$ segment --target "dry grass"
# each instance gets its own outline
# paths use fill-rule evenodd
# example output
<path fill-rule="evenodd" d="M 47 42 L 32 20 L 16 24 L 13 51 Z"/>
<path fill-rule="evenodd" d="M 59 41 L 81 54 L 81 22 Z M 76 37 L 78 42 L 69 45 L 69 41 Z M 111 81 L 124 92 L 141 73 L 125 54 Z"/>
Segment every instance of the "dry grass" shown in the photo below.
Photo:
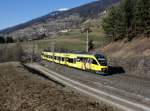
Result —
<path fill-rule="evenodd" d="M 126 72 L 126 74 L 137 76 L 145 78 L 150 78 L 150 45 L 150 38 L 139 38 L 132 41 L 133 42 L 128 42 L 120 41 L 112 43 L 108 45 L 103 48 L 99 49 L 96 50 L 100 51 L 98 50 L 103 50 L 104 52 L 107 56 L 109 60 L 110 65 L 116 66 L 120 66 L 123 67 Z"/>
<path fill-rule="evenodd" d="M 124 41 L 120 41 L 113 43 L 110 44 L 103 48 L 103 49 L 107 55 L 110 55 L 112 57 L 128 58 L 138 56 L 150 56 L 150 39 L 148 38 L 143 38 L 141 39 L 136 39 L 131 42 L 129 42 L 125 43 Z"/>
<path fill-rule="evenodd" d="M 1 69 L 0 76 L 0 111 L 113 111 L 113 108 L 105 104 L 96 102 L 90 98 L 78 93 L 71 90 L 66 87 L 64 87 L 38 75 L 35 73 L 33 74 L 24 69 L 19 63 L 2 63 L 4 64 L 0 64 L 0 71 Z"/>
<path fill-rule="evenodd" d="M 5 44 L 0 46 L 0 62 L 15 61 L 20 61 L 23 54 L 23 50 L 21 45 L 17 43 L 15 44 Z"/>

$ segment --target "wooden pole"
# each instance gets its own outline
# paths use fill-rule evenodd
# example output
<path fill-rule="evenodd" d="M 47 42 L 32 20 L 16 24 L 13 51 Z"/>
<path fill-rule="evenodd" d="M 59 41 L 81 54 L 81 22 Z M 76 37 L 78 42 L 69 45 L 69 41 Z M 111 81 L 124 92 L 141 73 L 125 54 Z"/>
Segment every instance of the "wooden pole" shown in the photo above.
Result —
<path fill-rule="evenodd" d="M 86 47 L 86 51 L 88 54 L 89 50 L 89 30 L 87 28 L 87 34 Z"/>
<path fill-rule="evenodd" d="M 54 57 L 55 45 L 54 40 L 51 44 L 51 50 L 53 54 L 52 58 L 53 60 L 52 64 L 53 62 L 53 69 L 54 67 Z"/>

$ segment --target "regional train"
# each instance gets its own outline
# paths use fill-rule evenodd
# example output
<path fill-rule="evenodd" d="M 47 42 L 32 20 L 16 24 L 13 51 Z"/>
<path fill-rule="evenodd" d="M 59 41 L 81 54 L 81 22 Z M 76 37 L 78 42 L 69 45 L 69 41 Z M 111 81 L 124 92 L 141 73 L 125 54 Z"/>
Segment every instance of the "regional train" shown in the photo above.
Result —
<path fill-rule="evenodd" d="M 107 60 L 104 56 L 104 55 L 96 53 L 95 54 L 85 53 L 74 53 L 55 52 L 43 51 L 41 54 L 41 58 L 44 60 L 46 60 L 50 62 L 54 62 L 58 64 L 64 65 L 75 68 L 87 71 L 91 71 L 99 74 L 104 74 L 102 73 L 106 74 L 108 70 L 107 61 Z"/>

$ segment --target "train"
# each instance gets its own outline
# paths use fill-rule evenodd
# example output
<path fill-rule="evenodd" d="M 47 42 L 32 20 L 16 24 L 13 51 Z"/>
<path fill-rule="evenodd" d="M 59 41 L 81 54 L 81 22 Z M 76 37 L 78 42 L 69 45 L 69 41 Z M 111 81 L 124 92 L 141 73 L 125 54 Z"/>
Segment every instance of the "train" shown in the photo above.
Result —
<path fill-rule="evenodd" d="M 80 69 L 85 71 L 89 71 L 94 72 L 100 74 L 107 74 L 108 68 L 107 61 L 106 57 L 102 54 L 98 53 L 91 53 L 93 54 L 87 53 L 81 53 L 65 52 L 57 52 L 43 51 L 41 54 L 41 58 L 44 60 L 51 62 L 57 63 L 58 64 L 65 65 L 69 67 Z"/>

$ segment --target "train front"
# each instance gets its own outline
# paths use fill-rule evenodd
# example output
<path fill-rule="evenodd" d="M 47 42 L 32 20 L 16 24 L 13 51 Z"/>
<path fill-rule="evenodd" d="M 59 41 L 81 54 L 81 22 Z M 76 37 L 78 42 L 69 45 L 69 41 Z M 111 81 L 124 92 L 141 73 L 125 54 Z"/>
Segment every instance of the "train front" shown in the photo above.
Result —
<path fill-rule="evenodd" d="M 96 72 L 98 73 L 102 73 L 106 74 L 108 71 L 107 60 L 105 56 L 101 54 L 96 54 L 95 56 L 100 66 L 99 67 L 99 71 Z"/>

